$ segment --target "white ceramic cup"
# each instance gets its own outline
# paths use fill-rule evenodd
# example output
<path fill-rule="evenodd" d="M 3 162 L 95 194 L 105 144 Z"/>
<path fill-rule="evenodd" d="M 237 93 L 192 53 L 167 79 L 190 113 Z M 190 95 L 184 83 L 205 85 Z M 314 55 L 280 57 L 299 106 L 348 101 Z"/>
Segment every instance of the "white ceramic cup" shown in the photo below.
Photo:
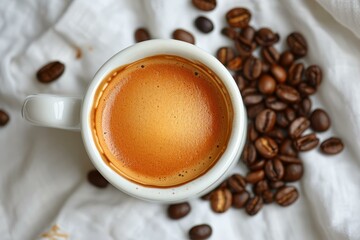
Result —
<path fill-rule="evenodd" d="M 41 94 L 28 96 L 25 100 L 22 111 L 23 118 L 35 125 L 49 127 L 71 130 L 80 130 L 86 150 L 92 162 L 99 172 L 114 186 L 124 192 L 132 196 L 145 200 L 168 203 L 179 202 L 187 200 L 191 198 L 202 196 L 212 190 L 224 180 L 228 175 L 230 170 L 238 161 L 246 140 L 247 124 L 247 118 L 242 99 L 237 86 L 233 78 L 226 68 L 214 57 L 194 45 L 174 40 L 162 40 L 158 39 L 138 43 L 119 52 L 106 62 L 98 71 L 92 80 L 84 98 L 79 98 Z M 231 132 L 227 148 L 218 160 L 216 164 L 203 175 L 189 182 L 179 186 L 167 188 L 146 187 L 128 180 L 117 173 L 106 164 L 102 158 L 94 142 L 91 129 L 90 118 L 95 93 L 102 80 L 114 69 L 133 62 L 143 58 L 161 54 L 175 55 L 192 60 L 198 61 L 205 65 L 210 69 L 221 79 L 228 91 L 231 101 L 234 113 Z"/>

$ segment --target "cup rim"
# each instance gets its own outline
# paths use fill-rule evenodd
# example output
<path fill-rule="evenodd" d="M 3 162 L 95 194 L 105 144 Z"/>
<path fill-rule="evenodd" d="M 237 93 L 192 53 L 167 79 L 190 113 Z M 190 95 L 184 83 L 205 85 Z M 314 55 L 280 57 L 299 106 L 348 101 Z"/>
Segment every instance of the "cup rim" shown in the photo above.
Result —
<path fill-rule="evenodd" d="M 240 93 L 236 84 L 228 70 L 214 57 L 205 51 L 194 45 L 180 41 L 174 40 L 157 39 L 137 43 L 117 53 L 101 66 L 93 78 L 89 86 L 84 99 L 81 112 L 81 132 L 85 148 L 92 162 L 98 171 L 114 186 L 127 194 L 144 200 L 160 202 L 177 202 L 201 195 L 212 189 L 224 175 L 238 160 L 239 153 L 242 149 L 246 140 L 246 113 Z M 229 94 L 233 109 L 233 118 L 232 129 L 227 148 L 215 164 L 203 175 L 187 183 L 175 187 L 165 188 L 147 187 L 130 181 L 116 172 L 107 165 L 101 156 L 94 142 L 91 129 L 90 117 L 95 93 L 99 85 L 106 76 L 114 69 L 123 65 L 128 64 L 143 58 L 162 54 L 174 55 L 189 59 L 198 61 L 210 68 L 222 81 L 226 88 Z"/>

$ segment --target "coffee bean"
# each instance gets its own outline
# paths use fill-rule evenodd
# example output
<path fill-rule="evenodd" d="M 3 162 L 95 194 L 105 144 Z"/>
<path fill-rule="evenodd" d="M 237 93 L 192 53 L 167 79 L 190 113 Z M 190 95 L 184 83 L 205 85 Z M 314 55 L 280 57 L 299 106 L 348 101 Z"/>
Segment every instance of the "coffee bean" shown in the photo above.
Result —
<path fill-rule="evenodd" d="M 285 109 L 285 112 L 286 118 L 289 119 L 287 120 L 291 122 L 295 120 L 296 116 L 297 116 L 295 110 L 293 108 L 289 107 Z"/>
<path fill-rule="evenodd" d="M 249 57 L 245 62 L 244 64 L 243 73 L 246 78 L 250 80 L 254 80 L 258 78 L 260 75 L 262 71 L 262 66 L 261 68 L 262 63 L 260 59 L 253 57 Z"/>
<path fill-rule="evenodd" d="M 279 83 L 283 83 L 285 82 L 287 78 L 287 74 L 284 68 L 279 65 L 273 64 L 272 66 L 271 64 L 270 71 L 271 73 L 277 81 Z"/>
<path fill-rule="evenodd" d="M 295 157 L 297 157 L 298 153 L 297 152 L 293 147 L 293 144 L 291 140 L 289 139 L 285 139 L 287 140 L 284 140 L 280 146 L 279 152 L 281 153 L 279 154 Z"/>
<path fill-rule="evenodd" d="M 256 32 L 256 30 L 252 27 L 250 26 L 245 27 L 247 28 L 242 29 L 241 33 L 240 34 L 243 38 L 251 42 L 252 42 L 255 36 Z"/>
<path fill-rule="evenodd" d="M 257 89 L 254 87 L 248 87 L 242 91 L 241 92 L 242 97 L 244 98 L 244 97 L 258 93 Z"/>
<path fill-rule="evenodd" d="M 279 64 L 283 67 L 287 68 L 291 66 L 293 64 L 294 60 L 294 56 L 290 51 L 286 51 L 284 52 L 280 55 Z"/>
<path fill-rule="evenodd" d="M 253 192 L 257 195 L 261 195 L 264 191 L 268 190 L 269 188 L 267 180 L 261 180 L 257 182 L 254 186 Z"/>
<path fill-rule="evenodd" d="M 310 98 L 306 97 L 305 98 L 304 97 L 299 105 L 299 107 L 297 111 L 300 116 L 303 116 L 308 117 L 309 114 L 312 106 L 312 102 L 311 102 Z"/>
<path fill-rule="evenodd" d="M 265 74 L 269 72 L 270 70 L 270 64 L 267 63 L 263 61 L 262 64 L 262 73 L 264 74 L 265 72 Z"/>
<path fill-rule="evenodd" d="M 277 64 L 278 60 L 279 62 L 280 55 L 276 49 L 272 46 L 267 46 L 269 47 L 263 47 L 261 51 L 261 54 L 265 62 L 269 63 L 271 65 Z"/>
<path fill-rule="evenodd" d="M 342 151 L 344 147 L 344 145 L 340 138 L 332 137 L 322 142 L 320 146 L 321 151 L 326 154 L 336 154 Z"/>
<path fill-rule="evenodd" d="M 228 179 L 227 184 L 230 190 L 234 193 L 240 193 L 244 191 L 246 186 L 246 181 L 244 177 L 239 174 L 234 174 L 229 178 Z"/>
<path fill-rule="evenodd" d="M 288 132 L 289 130 L 289 135 L 294 139 L 300 137 L 303 132 L 308 129 L 310 125 L 310 121 L 306 118 L 304 117 L 300 117 L 296 119 L 291 123 Z"/>
<path fill-rule="evenodd" d="M 138 28 L 135 32 L 135 40 L 136 42 L 140 42 L 144 41 L 149 40 L 151 39 L 150 35 L 147 29 L 143 28 Z"/>
<path fill-rule="evenodd" d="M 329 129 L 331 122 L 329 117 L 327 113 L 322 109 L 317 109 L 313 111 L 310 117 L 311 127 L 314 131 L 319 132 L 323 132 Z"/>
<path fill-rule="evenodd" d="M 4 110 L 0 109 L 0 126 L 5 126 L 9 121 L 9 116 Z"/>
<path fill-rule="evenodd" d="M 210 225 L 206 224 L 200 224 L 202 225 L 197 225 L 193 227 L 189 230 L 189 236 L 191 240 L 204 240 L 209 238 L 212 234 L 212 229 Z"/>
<path fill-rule="evenodd" d="M 283 181 L 276 181 L 274 182 L 269 182 L 269 185 L 271 189 L 277 189 L 282 187 L 285 186 L 285 182 Z"/>
<path fill-rule="evenodd" d="M 297 32 L 292 32 L 287 38 L 287 43 L 289 47 L 291 52 L 296 56 L 298 57 L 302 57 L 306 55 L 307 53 L 307 43 L 305 39 L 301 34 Z"/>
<path fill-rule="evenodd" d="M 317 138 L 315 133 L 312 133 L 296 139 L 294 142 L 295 148 L 300 151 L 307 151 L 312 149 L 316 147 L 319 143 L 319 139 Z"/>
<path fill-rule="evenodd" d="M 270 46 L 279 41 L 279 36 L 278 34 L 273 32 L 271 29 L 267 28 L 261 28 L 256 32 L 255 41 L 261 46 Z"/>
<path fill-rule="evenodd" d="M 93 170 L 92 170 L 88 173 L 87 178 L 89 182 L 90 183 L 94 186 L 99 188 L 103 188 L 107 187 L 108 183 L 108 181 L 95 169 Z"/>
<path fill-rule="evenodd" d="M 295 86 L 299 84 L 301 82 L 304 70 L 304 65 L 301 63 L 296 63 L 298 64 L 294 64 L 289 68 L 288 75 L 288 79 L 287 81 L 290 85 Z"/>
<path fill-rule="evenodd" d="M 234 8 L 232 9 L 226 13 L 226 18 L 229 25 L 229 26 L 234 27 L 243 28 L 247 27 L 251 18 L 251 14 L 249 10 L 245 8 Z"/>
<path fill-rule="evenodd" d="M 201 197 L 202 200 L 210 200 L 211 196 L 213 192 L 213 191 L 210 192 L 202 196 Z"/>
<path fill-rule="evenodd" d="M 281 160 L 283 162 L 285 163 L 283 164 L 288 164 L 292 163 L 299 164 L 301 163 L 301 161 L 298 157 L 297 159 L 297 156 L 283 155 L 278 155 L 277 158 Z"/>
<path fill-rule="evenodd" d="M 190 210 L 191 212 L 191 207 L 189 203 L 187 202 L 182 202 L 184 203 L 180 203 L 169 205 L 168 207 L 167 214 L 168 212 L 168 217 L 172 219 L 179 219 L 184 217 L 189 214 Z"/>
<path fill-rule="evenodd" d="M 259 137 L 255 142 L 255 147 L 258 152 L 261 155 L 265 158 L 272 158 L 276 156 L 278 152 L 278 146 L 274 140 L 268 137 Z"/>
<path fill-rule="evenodd" d="M 280 128 L 274 128 L 274 129 L 267 133 L 267 136 L 273 139 L 279 144 L 281 144 L 281 143 L 287 136 L 286 131 L 284 129 Z"/>
<path fill-rule="evenodd" d="M 270 190 L 265 190 L 262 194 L 262 196 L 261 194 L 264 203 L 269 204 L 267 203 L 272 203 L 274 200 L 274 193 Z"/>
<path fill-rule="evenodd" d="M 203 32 L 204 33 L 210 33 L 214 28 L 214 26 L 211 20 L 206 17 L 202 16 L 200 16 L 195 19 L 195 25 L 199 31 Z"/>
<path fill-rule="evenodd" d="M 244 90 L 247 86 L 247 80 L 245 80 L 245 78 L 239 74 L 236 74 L 234 78 L 237 85 L 240 91 Z"/>
<path fill-rule="evenodd" d="M 270 95 L 274 93 L 276 88 L 276 83 L 275 79 L 271 76 L 267 74 L 263 74 L 259 79 L 258 84 L 258 88 L 260 92 L 266 95 Z"/>
<path fill-rule="evenodd" d="M 244 192 L 238 193 L 233 194 L 232 199 L 232 206 L 235 208 L 241 208 L 245 206 L 246 206 L 247 202 L 250 197 L 250 194 L 246 191 L 242 191 Z"/>
<path fill-rule="evenodd" d="M 283 178 L 284 181 L 288 182 L 292 182 L 300 180 L 303 175 L 303 165 L 301 164 L 289 164 L 285 166 L 285 172 Z"/>
<path fill-rule="evenodd" d="M 303 95 L 301 96 L 308 96 L 314 94 L 316 92 L 316 88 L 304 82 L 301 82 L 297 87 L 298 91 Z"/>
<path fill-rule="evenodd" d="M 225 188 L 221 188 L 213 192 L 210 198 L 210 204 L 213 211 L 217 213 L 222 213 L 228 210 L 230 207 L 232 203 L 232 195 L 229 189 Z"/>
<path fill-rule="evenodd" d="M 252 42 L 253 41 L 248 40 L 241 36 L 238 36 L 235 40 L 235 47 L 237 50 L 240 57 L 245 58 L 249 57 L 255 49 L 256 47 L 256 43 Z"/>
<path fill-rule="evenodd" d="M 276 192 L 275 197 L 275 201 L 281 206 L 287 206 L 293 203 L 297 200 L 299 194 L 296 188 L 291 186 L 288 186 L 281 188 Z"/>
<path fill-rule="evenodd" d="M 210 11 L 214 9 L 215 9 L 216 5 L 217 5 L 217 1 L 215 0 L 192 0 L 193 5 L 198 9 L 204 11 Z"/>
<path fill-rule="evenodd" d="M 248 201 L 245 209 L 247 213 L 248 214 L 252 216 L 258 213 L 262 207 L 263 205 L 263 200 L 259 196 L 255 196 L 251 198 Z"/>
<path fill-rule="evenodd" d="M 187 42 L 193 44 L 195 44 L 195 39 L 193 35 L 189 32 L 183 29 L 177 29 L 173 32 L 172 37 L 173 39 L 182 41 Z"/>
<path fill-rule="evenodd" d="M 65 65 L 62 63 L 58 61 L 54 61 L 47 64 L 40 69 L 38 71 L 36 75 L 37 79 L 42 83 L 49 83 L 59 78 L 63 73 L 65 69 Z"/>
<path fill-rule="evenodd" d="M 256 130 L 255 126 L 253 122 L 250 122 L 248 125 L 248 139 L 252 142 L 253 142 L 257 139 L 259 134 L 258 133 Z"/>
<path fill-rule="evenodd" d="M 253 184 L 258 182 L 264 179 L 265 175 L 264 170 L 256 170 L 258 171 L 248 172 L 248 173 L 246 177 L 246 182 Z"/>
<path fill-rule="evenodd" d="M 233 40 L 235 40 L 237 38 L 238 34 L 238 32 L 233 28 L 229 27 L 225 27 L 221 30 L 221 34 Z"/>
<path fill-rule="evenodd" d="M 281 101 L 274 96 L 270 96 L 266 98 L 265 103 L 266 107 L 271 109 L 275 111 L 281 111 L 285 110 L 288 106 L 288 104 L 284 102 Z"/>
<path fill-rule="evenodd" d="M 278 181 L 282 179 L 284 175 L 284 167 L 282 163 L 279 159 L 276 158 L 268 161 L 267 162 L 264 169 L 265 169 L 265 173 L 267 178 L 271 181 Z"/>
<path fill-rule="evenodd" d="M 276 114 L 273 110 L 267 109 L 265 109 L 259 113 L 256 117 L 255 124 L 256 129 L 261 133 L 266 133 L 270 131 L 274 128 L 276 121 Z"/>
<path fill-rule="evenodd" d="M 228 62 L 235 57 L 235 53 L 233 49 L 229 47 L 222 47 L 220 48 L 219 48 L 216 55 L 218 60 L 224 65 L 227 65 Z"/>
<path fill-rule="evenodd" d="M 310 85 L 316 88 L 317 87 L 321 84 L 322 80 L 322 72 L 319 66 L 315 65 L 311 65 L 306 69 L 305 74 L 306 79 L 309 84 Z"/>
<path fill-rule="evenodd" d="M 247 165 L 249 165 L 253 164 L 256 160 L 257 154 L 255 146 L 251 143 L 249 142 L 245 144 L 243 152 L 241 158 L 243 162 Z"/>
<path fill-rule="evenodd" d="M 266 163 L 266 160 L 264 159 L 260 159 L 262 160 L 255 161 L 253 164 L 249 165 L 248 166 L 249 170 L 251 171 L 255 171 L 263 169 Z"/>
<path fill-rule="evenodd" d="M 279 84 L 281 85 L 277 85 L 276 94 L 280 99 L 286 102 L 293 103 L 299 102 L 301 100 L 299 92 L 294 88 L 283 84 Z"/>
<path fill-rule="evenodd" d="M 242 58 L 240 57 L 236 57 L 232 59 L 227 62 L 226 67 L 230 70 L 235 71 L 239 71 L 242 67 Z"/>
<path fill-rule="evenodd" d="M 265 109 L 264 103 L 258 103 L 260 104 L 253 105 L 247 108 L 247 113 L 249 118 L 251 119 L 255 118 L 258 113 L 259 113 L 264 109 Z"/>
<path fill-rule="evenodd" d="M 276 124 L 281 127 L 284 128 L 286 128 L 289 124 L 289 122 L 284 112 L 278 112 L 276 115 Z"/>

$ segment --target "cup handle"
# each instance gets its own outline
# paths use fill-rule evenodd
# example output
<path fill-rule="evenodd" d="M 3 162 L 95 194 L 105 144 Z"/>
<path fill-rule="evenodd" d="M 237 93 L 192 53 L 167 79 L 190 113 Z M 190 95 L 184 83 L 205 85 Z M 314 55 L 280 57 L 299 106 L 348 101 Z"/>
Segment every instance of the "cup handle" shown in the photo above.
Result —
<path fill-rule="evenodd" d="M 70 97 L 60 96 L 45 94 L 29 95 L 25 100 L 22 109 L 22 117 L 29 122 L 34 125 L 46 127 L 56 128 L 70 130 L 80 130 L 80 114 L 82 102 L 82 98 L 76 97 Z"/>

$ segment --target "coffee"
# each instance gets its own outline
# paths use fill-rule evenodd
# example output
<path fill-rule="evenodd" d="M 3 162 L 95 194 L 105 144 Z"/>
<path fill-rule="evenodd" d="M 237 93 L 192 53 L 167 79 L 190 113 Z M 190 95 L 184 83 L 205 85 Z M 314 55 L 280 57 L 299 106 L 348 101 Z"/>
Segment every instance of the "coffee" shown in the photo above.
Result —
<path fill-rule="evenodd" d="M 119 174 L 132 181 L 146 186 L 169 187 L 180 185 L 190 181 L 200 176 L 209 170 L 217 161 L 225 150 L 230 136 L 233 117 L 233 111 L 229 95 L 220 79 L 206 67 L 200 63 L 191 61 L 177 56 L 165 55 L 158 55 L 145 58 L 114 70 L 104 79 L 99 87 L 95 97 L 91 119 L 95 141 L 104 161 Z"/>

